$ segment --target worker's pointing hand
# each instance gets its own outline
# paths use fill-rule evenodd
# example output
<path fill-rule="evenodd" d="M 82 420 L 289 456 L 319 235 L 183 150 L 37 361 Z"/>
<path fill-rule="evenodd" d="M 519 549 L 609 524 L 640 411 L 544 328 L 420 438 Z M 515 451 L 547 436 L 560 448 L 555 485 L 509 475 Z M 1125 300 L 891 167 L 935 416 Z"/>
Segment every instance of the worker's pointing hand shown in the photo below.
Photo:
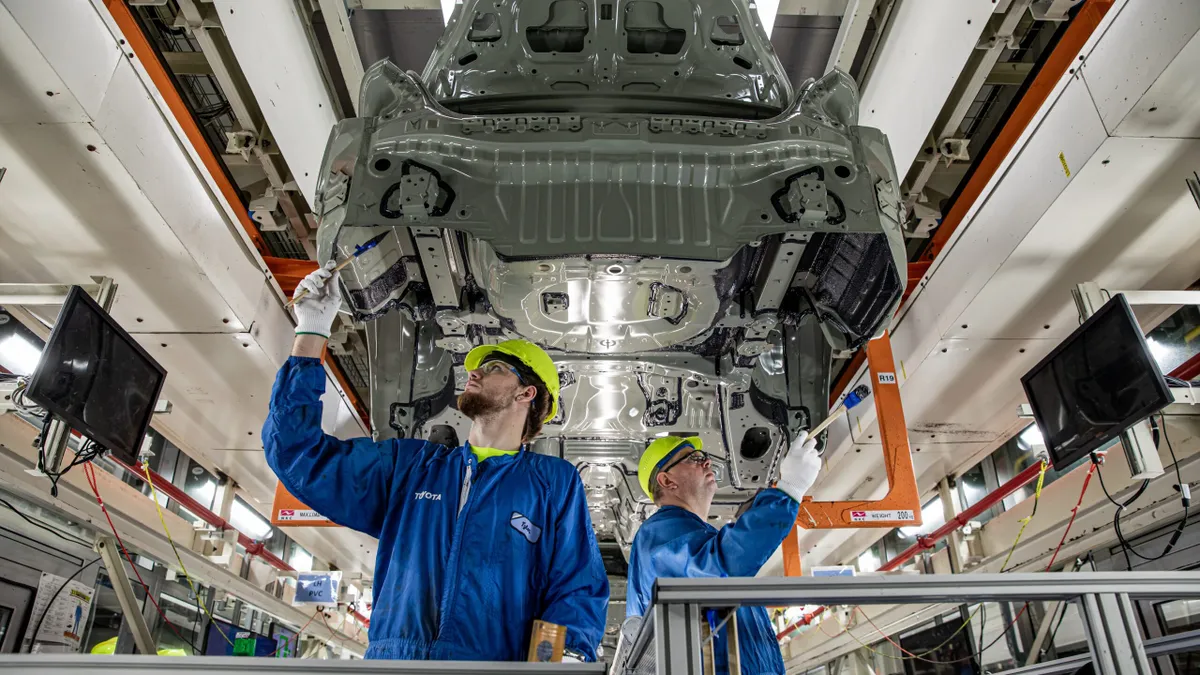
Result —
<path fill-rule="evenodd" d="M 821 459 L 816 450 L 817 442 L 815 438 L 809 438 L 807 432 L 801 432 L 792 443 L 788 453 L 780 462 L 780 476 L 776 486 L 799 503 L 815 482 L 821 467 Z"/>
<path fill-rule="evenodd" d="M 297 295 L 303 288 L 308 294 L 293 302 L 297 321 L 296 334 L 313 334 L 328 338 L 331 332 L 332 324 L 342 300 L 340 286 L 338 282 L 338 273 L 329 271 L 336 265 L 332 260 L 323 268 L 319 268 L 300 281 L 296 290 Z"/>

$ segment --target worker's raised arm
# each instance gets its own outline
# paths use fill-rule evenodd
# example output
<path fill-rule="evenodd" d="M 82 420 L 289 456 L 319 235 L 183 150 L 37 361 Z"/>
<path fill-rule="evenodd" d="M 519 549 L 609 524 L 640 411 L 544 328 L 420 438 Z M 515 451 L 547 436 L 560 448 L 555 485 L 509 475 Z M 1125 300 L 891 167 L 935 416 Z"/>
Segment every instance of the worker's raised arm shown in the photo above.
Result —
<path fill-rule="evenodd" d="M 777 487 L 760 492 L 746 511 L 734 522 L 714 532 L 695 519 L 692 524 L 680 520 L 677 531 L 664 531 L 660 537 L 665 542 L 653 550 L 653 566 L 658 576 L 687 577 L 724 576 L 747 577 L 756 575 L 765 562 L 781 543 L 796 521 L 800 501 L 814 483 L 821 467 L 821 460 L 816 451 L 816 440 L 803 433 L 794 440 L 791 448 L 780 464 L 780 475 Z"/>
<path fill-rule="evenodd" d="M 779 546 L 796 520 L 799 503 L 779 489 L 767 489 L 758 494 L 747 511 L 735 521 L 714 532 L 710 529 L 700 527 L 688 528 L 653 550 L 652 555 L 654 568 L 660 577 L 754 577 L 762 566 Z"/>
<path fill-rule="evenodd" d="M 564 487 L 563 510 L 554 528 L 554 551 L 549 570 L 549 582 L 545 609 L 540 619 L 567 627 L 566 649 L 582 656 L 588 661 L 597 660 L 596 649 L 603 637 L 609 599 L 609 585 L 589 514 L 583 483 L 575 471 L 570 468 L 568 482 Z"/>
<path fill-rule="evenodd" d="M 323 432 L 321 425 L 323 407 L 320 399 L 326 388 L 326 374 L 320 360 L 341 302 L 337 273 L 329 265 L 308 275 L 298 286 L 294 298 L 297 327 L 291 356 L 279 371 L 271 395 L 269 412 L 263 428 L 262 438 L 268 464 L 291 494 L 335 523 L 379 537 L 399 463 L 406 464 L 423 444 L 415 441 L 395 441 L 375 442 L 367 437 L 344 441 Z"/>
<path fill-rule="evenodd" d="M 326 372 L 317 358 L 291 356 L 279 372 L 272 391 L 269 412 L 262 431 L 262 438 L 268 464 L 291 494 L 335 523 L 378 537 L 386 512 L 398 463 L 402 463 L 419 449 L 404 447 L 402 443 L 420 443 L 413 441 L 392 441 L 376 442 L 367 437 L 345 441 L 324 433 L 321 426 L 322 406 L 320 399 L 325 390 Z"/>

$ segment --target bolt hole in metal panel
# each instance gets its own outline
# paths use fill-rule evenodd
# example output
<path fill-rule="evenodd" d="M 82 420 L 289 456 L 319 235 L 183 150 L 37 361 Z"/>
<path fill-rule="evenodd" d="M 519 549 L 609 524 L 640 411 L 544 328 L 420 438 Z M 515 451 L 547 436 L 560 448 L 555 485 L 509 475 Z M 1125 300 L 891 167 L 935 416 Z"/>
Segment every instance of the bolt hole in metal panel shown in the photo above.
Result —
<path fill-rule="evenodd" d="M 885 137 L 876 129 L 858 126 L 858 94 L 853 80 L 838 70 L 795 91 L 745 3 L 730 0 L 605 2 L 532 0 L 509 4 L 467 0 L 460 5 L 420 77 L 384 61 L 371 66 L 362 83 L 358 118 L 341 121 L 331 132 L 316 197 L 319 256 L 339 259 L 385 228 L 390 235 L 342 274 L 350 311 L 369 328 L 372 415 L 382 436 L 418 436 L 449 444 L 465 439 L 470 425 L 453 406 L 465 380 L 462 359 L 473 346 L 521 336 L 544 346 L 558 363 L 562 385 L 560 411 L 531 447 L 575 463 L 584 479 L 599 539 L 624 551 L 651 507 L 636 483 L 637 458 L 648 442 L 667 434 L 699 435 L 714 456 L 719 488 L 714 515 L 723 520 L 771 478 L 789 437 L 827 417 L 831 352 L 853 347 L 880 333 L 899 300 L 905 262 L 895 170 Z"/>

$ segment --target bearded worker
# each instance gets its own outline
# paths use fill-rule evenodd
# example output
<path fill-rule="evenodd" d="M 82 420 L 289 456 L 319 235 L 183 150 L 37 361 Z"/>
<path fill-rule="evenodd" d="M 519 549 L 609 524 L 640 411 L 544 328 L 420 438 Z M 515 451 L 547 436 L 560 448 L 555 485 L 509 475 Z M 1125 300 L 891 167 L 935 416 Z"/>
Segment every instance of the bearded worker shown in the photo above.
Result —
<path fill-rule="evenodd" d="M 418 439 L 338 439 L 323 432 L 321 424 L 326 375 L 320 360 L 342 297 L 337 274 L 320 268 L 299 284 L 308 294 L 296 301 L 297 333 L 290 356 L 277 375 L 262 435 L 267 462 L 290 493 L 335 523 L 377 537 L 379 544 L 374 575 L 374 598 L 368 659 L 521 661 L 527 658 L 532 623 L 537 619 L 567 627 L 565 661 L 595 661 L 605 626 L 609 587 L 579 475 L 568 461 L 528 451 L 528 444 L 556 414 L 560 380 L 554 363 L 540 347 L 520 339 L 470 350 L 463 364 L 470 375 L 457 407 L 472 423 L 467 444 L 452 448 Z"/>

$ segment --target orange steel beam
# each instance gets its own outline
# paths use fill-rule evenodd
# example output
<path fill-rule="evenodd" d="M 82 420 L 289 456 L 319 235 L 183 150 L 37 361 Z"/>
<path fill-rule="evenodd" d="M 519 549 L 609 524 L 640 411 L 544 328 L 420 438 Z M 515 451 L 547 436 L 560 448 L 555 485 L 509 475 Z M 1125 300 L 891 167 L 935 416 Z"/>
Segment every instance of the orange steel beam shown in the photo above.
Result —
<path fill-rule="evenodd" d="M 106 7 L 128 42 L 127 46 L 140 61 L 161 96 L 216 185 L 221 196 L 235 214 L 239 223 L 260 255 L 267 255 L 268 251 L 261 233 L 251 220 L 240 198 L 238 191 L 228 178 L 222 163 L 211 150 L 203 134 L 183 99 L 179 94 L 172 76 L 160 61 L 156 52 L 144 34 L 132 13 L 123 0 L 105 0 Z"/>
<path fill-rule="evenodd" d="M 289 296 L 293 295 L 298 283 L 305 277 L 317 269 L 318 265 L 317 261 L 264 256 L 263 259 L 271 273 L 284 293 Z"/>
<path fill-rule="evenodd" d="M 882 337 L 868 341 L 865 350 L 882 443 L 885 469 L 889 490 L 882 499 L 875 501 L 862 501 L 816 502 L 807 497 L 802 501 L 797 520 L 798 527 L 809 529 L 892 527 L 921 524 L 920 496 L 916 481 L 889 334 L 885 333 Z"/>
<path fill-rule="evenodd" d="M 955 199 L 943 221 L 934 233 L 929 244 L 916 261 L 909 262 L 907 272 L 907 285 L 902 297 L 902 303 L 908 299 L 976 201 L 1063 76 L 1070 70 L 1078 54 L 1113 4 L 1114 0 L 1086 0 L 1039 70 L 995 139 L 987 148 L 977 165 L 972 169 L 962 190 Z M 834 403 L 853 379 L 862 364 L 863 356 L 860 350 L 831 390 L 830 405 Z"/>
<path fill-rule="evenodd" d="M 298 261 L 276 262 L 287 259 L 270 258 L 264 239 L 242 204 L 237 190 L 228 177 L 220 160 L 212 151 L 190 111 L 178 91 L 174 81 L 143 32 L 124 0 L 105 0 L 105 5 L 124 36 L 128 47 L 140 62 L 216 185 L 220 194 L 237 217 L 238 222 L 260 255 L 264 257 L 272 274 L 278 277 L 275 269 L 286 269 L 285 278 L 289 279 L 306 264 L 315 269 L 316 262 Z M 366 425 L 370 428 L 370 418 L 366 406 L 336 362 L 330 361 L 329 367 Z M 290 295 L 295 286 L 293 282 L 291 290 L 283 289 Z"/>
<path fill-rule="evenodd" d="M 1072 67 L 1079 53 L 1112 5 L 1114 0 L 1087 0 L 1069 24 L 1064 34 L 1046 59 L 999 132 L 967 179 L 966 183 L 920 257 L 921 261 L 932 262 L 943 249 L 952 235 L 993 177 L 1061 79 Z M 909 293 L 917 282 L 909 279 Z"/>
<path fill-rule="evenodd" d="M 799 536 L 799 528 L 794 524 L 791 530 L 782 542 L 782 551 L 784 567 L 784 576 L 789 577 L 797 577 L 802 576 L 802 568 L 798 538 Z"/>

